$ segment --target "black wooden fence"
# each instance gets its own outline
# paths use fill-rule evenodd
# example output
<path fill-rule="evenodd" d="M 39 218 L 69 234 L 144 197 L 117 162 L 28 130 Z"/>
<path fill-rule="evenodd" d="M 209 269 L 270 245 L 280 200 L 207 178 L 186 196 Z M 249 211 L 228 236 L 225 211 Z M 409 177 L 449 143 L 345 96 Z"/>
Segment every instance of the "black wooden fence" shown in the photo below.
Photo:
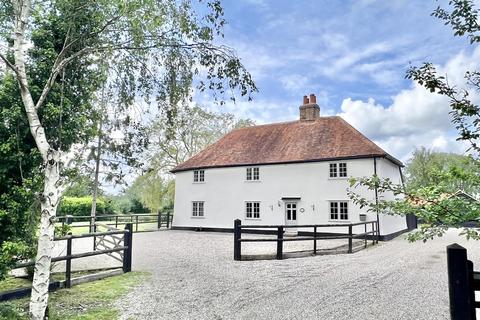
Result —
<path fill-rule="evenodd" d="M 473 262 L 467 259 L 467 250 L 463 247 L 455 243 L 451 245 L 447 246 L 447 258 L 448 274 L 450 305 L 451 320 L 476 320 L 476 308 L 480 308 L 480 302 L 476 301 L 475 295 L 475 291 L 480 291 L 480 272 L 475 272 L 473 269 Z"/>
<path fill-rule="evenodd" d="M 328 224 L 306 225 L 242 225 L 241 220 L 237 219 L 234 222 L 234 260 L 242 260 L 242 242 L 277 242 L 276 259 L 283 259 L 283 243 L 289 241 L 313 241 L 313 254 L 317 255 L 317 240 L 348 239 L 348 253 L 353 253 L 353 239 L 363 239 L 365 249 L 367 246 L 367 240 L 372 240 L 372 244 L 377 244 L 379 239 L 378 225 L 378 221 L 369 221 L 356 223 L 342 224 Z M 242 232 L 252 231 L 254 228 L 257 233 L 270 233 L 276 230 L 276 238 L 242 238 Z M 287 228 L 300 228 L 305 229 L 312 228 L 311 232 L 302 231 L 303 234 L 310 234 L 292 237 L 284 238 L 284 233 Z M 338 234 L 319 232 L 329 228 L 340 228 L 345 228 L 347 232 L 344 234 Z M 364 226 L 363 232 L 359 233 L 353 233 L 353 226 Z M 370 230 L 366 230 L 368 225 L 371 227 Z"/>
<path fill-rule="evenodd" d="M 164 213 L 158 212 L 160 213 L 154 214 L 149 213 L 143 214 L 108 215 L 86 216 L 73 216 L 69 215 L 56 217 L 56 221 L 63 226 L 68 225 L 72 228 L 88 227 L 90 233 L 95 232 L 95 226 L 98 222 L 102 222 L 104 225 L 113 226 L 117 228 L 121 225 L 128 223 L 135 224 L 133 232 L 139 232 L 139 225 L 146 224 L 156 223 L 157 230 L 163 227 L 169 229 L 172 223 L 173 216 L 170 212 Z M 85 224 L 72 224 L 75 222 L 85 222 Z"/>
<path fill-rule="evenodd" d="M 131 272 L 132 261 L 133 227 L 131 223 L 127 223 L 124 231 L 119 229 L 102 232 L 84 234 L 80 235 L 69 235 L 61 237 L 56 237 L 53 241 L 66 241 L 66 255 L 62 256 L 52 257 L 52 262 L 66 261 L 65 268 L 65 282 L 56 282 L 50 283 L 49 290 L 52 291 L 63 287 L 70 288 L 72 284 L 72 260 L 93 256 L 102 255 L 110 255 L 114 253 L 120 253 L 123 272 Z M 72 254 L 73 244 L 73 240 L 77 239 L 101 237 L 107 237 L 105 236 L 115 237 L 120 240 L 115 245 L 108 248 L 107 247 L 87 252 Z M 31 291 L 31 288 L 22 288 L 6 292 L 0 292 L 0 301 L 3 301 L 30 295 Z M 18 269 L 36 265 L 34 260 L 25 262 L 17 263 L 13 269 Z"/>

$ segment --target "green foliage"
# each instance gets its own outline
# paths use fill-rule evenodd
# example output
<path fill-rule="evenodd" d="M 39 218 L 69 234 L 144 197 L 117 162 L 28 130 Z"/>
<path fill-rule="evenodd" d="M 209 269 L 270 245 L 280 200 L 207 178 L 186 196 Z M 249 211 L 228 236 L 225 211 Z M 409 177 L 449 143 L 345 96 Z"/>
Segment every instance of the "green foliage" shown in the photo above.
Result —
<path fill-rule="evenodd" d="M 480 107 L 472 100 L 468 90 L 477 91 L 480 89 L 480 72 L 475 70 L 467 71 L 464 76 L 468 87 L 464 89 L 449 83 L 446 76 L 438 75 L 436 69 L 432 63 L 425 63 L 419 67 L 413 67 L 408 70 L 406 77 L 415 81 L 431 92 L 446 96 L 450 99 L 450 103 L 452 120 L 456 127 L 459 133 L 458 140 L 469 141 L 472 150 L 478 153 L 480 149 L 477 143 L 480 136 Z M 453 11 L 450 12 L 440 7 L 434 11 L 432 15 L 444 21 L 446 25 L 451 26 L 455 36 L 467 36 L 470 40 L 471 45 L 480 43 L 480 34 L 479 13 L 474 2 L 470 0 L 452 0 L 448 2 Z"/>
<path fill-rule="evenodd" d="M 470 156 L 465 156 L 457 154 L 433 152 L 422 147 L 414 151 L 412 157 L 407 164 L 405 172 L 406 174 L 406 185 L 408 189 L 418 189 L 424 187 L 442 185 L 446 192 L 453 193 L 460 190 L 473 194 L 480 192 L 480 168 L 479 163 Z"/>
<path fill-rule="evenodd" d="M 479 230 L 464 228 L 464 222 L 475 221 L 480 222 L 480 202 L 467 197 L 459 196 L 453 193 L 448 193 L 448 187 L 441 184 L 406 190 L 403 185 L 395 184 L 388 178 L 382 179 L 377 176 L 372 177 L 354 178 L 350 179 L 350 188 L 348 191 L 349 198 L 356 204 L 370 212 L 378 212 L 383 214 L 398 215 L 414 214 L 418 218 L 424 223 L 421 228 L 409 234 L 407 238 L 411 241 L 423 240 L 424 242 L 436 236 L 441 236 L 450 227 L 462 228 L 460 235 L 464 235 L 468 238 L 480 239 L 480 235 Z M 379 201 L 377 202 L 363 197 L 354 191 L 358 188 L 363 188 L 372 191 L 377 190 L 379 195 Z"/>
<path fill-rule="evenodd" d="M 175 166 L 185 161 L 205 148 L 233 129 L 255 125 L 253 121 L 249 119 L 237 119 L 233 114 L 204 111 L 200 106 L 180 108 L 177 112 L 174 122 L 170 122 L 164 117 L 159 117 L 150 127 L 148 131 L 151 137 L 152 143 L 147 153 L 150 168 L 161 174 L 167 173 Z"/>
<path fill-rule="evenodd" d="M 405 78 L 413 80 L 431 92 L 446 96 L 450 99 L 450 115 L 459 135 L 458 140 L 469 142 L 473 156 L 466 157 L 443 154 L 435 154 L 423 149 L 417 150 L 407 170 L 408 176 L 408 188 L 393 183 L 389 180 L 376 177 L 352 179 L 351 188 L 365 188 L 393 195 L 395 199 L 387 201 L 382 199 L 378 204 L 361 197 L 353 190 L 349 190 L 349 196 L 355 203 L 372 211 L 390 214 L 402 214 L 413 213 L 425 223 L 416 231 L 409 234 L 409 239 L 413 241 L 420 239 L 424 241 L 443 235 L 449 227 L 463 228 L 461 234 L 468 238 L 480 239 L 480 230 L 471 228 L 464 228 L 463 224 L 468 221 L 480 221 L 480 206 L 478 201 L 453 193 L 458 189 L 479 193 L 479 162 L 477 158 L 480 151 L 478 143 L 480 136 L 480 107 L 470 98 L 469 89 L 477 93 L 480 89 L 480 72 L 475 70 L 467 71 L 465 75 L 466 88 L 462 88 L 449 83 L 446 76 L 439 75 L 433 64 L 428 62 L 419 67 L 410 67 Z M 432 15 L 444 21 L 446 25 L 450 25 L 456 36 L 467 36 L 472 44 L 480 44 L 480 34 L 479 13 L 473 0 L 449 0 L 451 11 L 438 7 Z"/>
<path fill-rule="evenodd" d="M 136 179 L 126 193 L 131 197 L 132 201 L 139 200 L 143 206 L 147 207 L 151 212 L 156 212 L 159 210 L 171 210 L 173 207 L 175 186 L 173 179 L 166 180 L 156 174 L 155 171 L 150 171 L 136 178 Z"/>
<path fill-rule="evenodd" d="M 68 187 L 64 194 L 65 196 L 72 197 L 83 197 L 90 196 L 93 194 L 94 188 L 94 180 L 89 177 L 90 176 L 84 175 L 79 175 L 73 182 L 71 186 Z M 103 195 L 103 191 L 100 189 L 98 189 L 98 195 L 101 196 Z"/>
<path fill-rule="evenodd" d="M 18 241 L 4 241 L 1 247 L 0 254 L 0 280 L 3 280 L 7 275 L 9 270 L 20 260 L 29 259 L 35 255 L 35 247 L 29 243 Z"/>
<path fill-rule="evenodd" d="M 59 216 L 69 215 L 78 216 L 90 216 L 91 212 L 92 204 L 92 197 L 64 197 L 61 202 L 59 206 L 58 213 Z M 115 212 L 114 208 L 111 201 L 102 198 L 98 198 L 96 205 L 97 210 L 97 214 L 114 214 Z"/>
<path fill-rule="evenodd" d="M 254 125 L 253 121 L 249 119 L 237 119 L 233 114 L 210 112 L 204 110 L 198 106 L 193 107 L 186 107 L 178 109 L 173 121 L 169 122 L 167 118 L 161 116 L 151 125 L 148 131 L 153 143 L 146 153 L 148 161 L 149 170 L 138 177 L 124 195 L 132 201 L 139 201 L 152 211 L 169 211 L 173 209 L 175 187 L 174 180 L 169 177 L 169 170 L 196 154 L 216 141 L 231 130 Z"/>

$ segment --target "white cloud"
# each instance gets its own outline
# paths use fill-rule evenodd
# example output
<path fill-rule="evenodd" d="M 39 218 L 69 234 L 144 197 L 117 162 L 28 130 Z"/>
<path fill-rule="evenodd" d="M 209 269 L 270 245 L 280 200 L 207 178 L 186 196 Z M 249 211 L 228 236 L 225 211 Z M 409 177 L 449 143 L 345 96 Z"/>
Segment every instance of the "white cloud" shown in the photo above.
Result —
<path fill-rule="evenodd" d="M 409 89 L 403 90 L 396 95 L 392 97 L 392 103 L 388 106 L 383 106 L 371 98 L 365 101 L 348 98 L 344 99 L 341 105 L 341 116 L 363 133 L 381 145 L 388 152 L 404 160 L 407 159 L 414 147 L 422 145 L 440 151 L 465 152 L 468 147 L 466 143 L 456 141 L 457 133 L 451 122 L 449 113 L 450 109 L 448 98 L 437 94 L 432 94 L 424 88 L 415 83 Z M 438 67 L 438 74 L 447 74 L 449 83 L 460 88 L 466 87 L 464 76 L 465 71 L 478 69 L 480 65 L 480 47 L 470 54 L 461 52 L 452 58 L 443 66 Z M 470 90 L 470 98 L 476 103 L 480 102 L 480 96 L 474 91 Z"/>

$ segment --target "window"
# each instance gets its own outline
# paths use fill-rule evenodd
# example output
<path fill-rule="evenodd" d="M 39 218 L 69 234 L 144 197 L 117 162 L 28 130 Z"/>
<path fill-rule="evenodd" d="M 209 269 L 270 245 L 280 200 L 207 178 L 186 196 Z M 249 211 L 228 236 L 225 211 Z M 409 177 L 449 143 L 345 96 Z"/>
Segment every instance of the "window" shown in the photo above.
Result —
<path fill-rule="evenodd" d="M 336 178 L 338 177 L 343 178 L 347 177 L 347 163 L 330 163 L 329 168 L 329 174 L 330 178 Z"/>
<path fill-rule="evenodd" d="M 193 181 L 196 182 L 204 182 L 205 180 L 205 171 L 203 170 L 194 170 L 193 174 Z"/>
<path fill-rule="evenodd" d="M 249 219 L 259 219 L 260 217 L 260 202 L 246 202 L 246 218 Z"/>
<path fill-rule="evenodd" d="M 330 220 L 334 220 L 347 221 L 348 219 L 348 202 L 346 201 L 331 201 L 330 204 Z"/>
<path fill-rule="evenodd" d="M 196 201 L 192 202 L 192 217 L 204 217 L 204 202 L 202 201 Z"/>
<path fill-rule="evenodd" d="M 339 177 L 347 177 L 347 164 L 345 163 L 339 163 L 338 166 L 339 173 Z"/>
<path fill-rule="evenodd" d="M 246 168 L 246 180 L 249 181 L 258 181 L 260 180 L 259 175 L 259 167 L 254 167 L 250 168 Z"/>
<path fill-rule="evenodd" d="M 335 163 L 330 163 L 330 176 L 331 178 L 336 177 L 337 177 L 337 164 Z"/>

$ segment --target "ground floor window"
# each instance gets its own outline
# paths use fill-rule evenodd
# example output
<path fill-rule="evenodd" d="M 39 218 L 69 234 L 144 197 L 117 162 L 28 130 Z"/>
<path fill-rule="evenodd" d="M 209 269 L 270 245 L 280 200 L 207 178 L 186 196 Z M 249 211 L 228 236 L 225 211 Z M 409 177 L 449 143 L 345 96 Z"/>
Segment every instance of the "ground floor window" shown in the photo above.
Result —
<path fill-rule="evenodd" d="M 260 217 L 260 202 L 246 202 L 246 218 L 251 219 L 259 219 Z"/>
<path fill-rule="evenodd" d="M 330 220 L 334 220 L 345 221 L 349 219 L 348 214 L 348 202 L 346 201 L 330 201 Z"/>
<path fill-rule="evenodd" d="M 193 201 L 192 204 L 192 217 L 204 217 L 204 202 L 202 201 Z"/>

